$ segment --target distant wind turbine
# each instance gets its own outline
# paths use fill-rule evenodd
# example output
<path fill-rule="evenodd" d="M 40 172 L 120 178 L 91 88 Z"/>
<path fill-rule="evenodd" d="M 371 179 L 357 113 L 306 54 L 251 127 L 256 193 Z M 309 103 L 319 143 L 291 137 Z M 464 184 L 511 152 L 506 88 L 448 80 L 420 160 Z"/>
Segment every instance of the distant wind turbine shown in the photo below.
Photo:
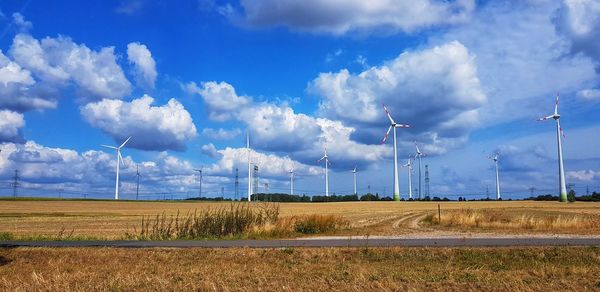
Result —
<path fill-rule="evenodd" d="M 489 159 L 493 160 L 494 164 L 495 164 L 496 178 L 496 200 L 500 200 L 500 191 L 499 172 L 498 162 L 499 160 L 499 154 L 497 151 L 495 154 L 488 157 Z"/>
<path fill-rule="evenodd" d="M 558 152 L 559 174 L 559 182 L 560 202 L 567 202 L 567 195 L 565 178 L 564 173 L 563 158 L 562 147 L 561 134 L 564 138 L 564 133 L 562 128 L 560 125 L 560 119 L 561 115 L 558 112 L 559 93 L 557 93 L 556 97 L 554 113 L 551 115 L 538 119 L 538 121 L 544 121 L 550 119 L 554 119 L 556 122 L 557 136 Z"/>
<path fill-rule="evenodd" d="M 292 166 L 290 170 L 289 169 L 290 179 L 290 195 L 293 195 L 294 193 L 294 166 L 292 162 Z"/>
<path fill-rule="evenodd" d="M 394 165 L 394 201 L 400 201 L 400 195 L 398 177 L 398 172 L 397 151 L 396 132 L 396 128 L 407 128 L 411 126 L 407 124 L 397 124 L 391 116 L 389 111 L 385 105 L 383 105 L 384 110 L 390 122 L 390 125 L 381 143 L 385 143 L 391 130 L 393 129 L 393 135 Z"/>
<path fill-rule="evenodd" d="M 324 156 L 316 162 L 319 162 L 323 160 L 324 160 L 325 164 L 325 194 L 328 198 L 329 194 L 329 190 L 328 171 L 328 165 L 330 164 L 329 159 L 327 155 L 327 148 L 325 145 L 324 150 Z"/>
<path fill-rule="evenodd" d="M 353 173 L 353 181 L 354 191 L 354 195 L 357 195 L 357 168 L 356 165 L 352 171 Z"/>
<path fill-rule="evenodd" d="M 418 171 L 419 169 L 419 176 L 418 174 L 419 182 L 418 193 L 419 199 L 422 199 L 422 186 L 421 173 L 422 175 L 421 167 L 422 163 L 421 162 L 421 157 L 425 155 L 420 151 L 416 141 L 413 143 L 415 143 L 416 151 L 415 158 L 418 158 L 419 164 Z"/>
<path fill-rule="evenodd" d="M 102 145 L 100 146 L 116 150 L 117 161 L 116 162 L 116 173 L 115 192 L 115 200 L 119 200 L 119 177 L 120 163 L 124 164 L 123 159 L 121 154 L 121 150 L 131 138 L 131 136 L 130 136 L 119 146 L 118 147 L 106 145 Z"/>
<path fill-rule="evenodd" d="M 409 195 L 409 199 L 412 199 L 412 173 L 413 169 L 412 162 L 412 156 L 408 156 L 410 157 L 407 160 L 407 164 L 403 165 L 403 167 L 407 167 L 408 169 L 408 185 Z"/>

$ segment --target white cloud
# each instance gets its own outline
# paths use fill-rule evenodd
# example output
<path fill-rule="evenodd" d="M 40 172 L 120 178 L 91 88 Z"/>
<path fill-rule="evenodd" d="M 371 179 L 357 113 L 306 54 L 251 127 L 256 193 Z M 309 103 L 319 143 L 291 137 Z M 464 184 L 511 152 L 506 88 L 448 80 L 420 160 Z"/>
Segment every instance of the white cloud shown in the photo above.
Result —
<path fill-rule="evenodd" d="M 600 90 L 596 89 L 585 89 L 577 92 L 577 97 L 578 97 L 584 100 L 592 101 L 596 101 L 600 100 Z"/>
<path fill-rule="evenodd" d="M 598 31 L 600 31 L 600 2 L 596 0 L 565 0 L 558 11 L 556 19 L 556 27 L 558 31 L 570 39 L 572 52 L 582 52 L 593 57 L 600 67 L 600 45 L 598 41 Z"/>
<path fill-rule="evenodd" d="M 203 135 L 210 138 L 220 140 L 229 140 L 234 138 L 240 135 L 241 134 L 241 130 L 239 128 L 235 128 L 230 130 L 226 130 L 222 128 L 217 129 L 209 128 L 204 128 L 202 131 L 202 135 Z"/>
<path fill-rule="evenodd" d="M 147 94 L 130 102 L 106 99 L 95 103 L 89 103 L 81 108 L 82 116 L 93 126 L 99 128 L 119 142 L 129 136 L 133 136 L 128 146 L 144 150 L 174 150 L 181 151 L 186 148 L 186 142 L 197 135 L 197 131 L 190 114 L 176 99 L 170 99 L 166 105 L 158 106 L 152 106 L 154 99 Z"/>
<path fill-rule="evenodd" d="M 584 182 L 590 182 L 596 179 L 600 179 L 600 171 L 588 170 L 581 170 L 579 171 L 567 171 L 566 175 L 567 179 L 571 179 Z"/>
<path fill-rule="evenodd" d="M 29 21 L 25 20 L 23 15 L 17 12 L 16 12 L 12 14 L 13 18 L 13 21 L 19 30 L 19 31 L 26 32 L 30 30 L 33 26 L 33 24 Z"/>
<path fill-rule="evenodd" d="M 153 58 L 151 53 L 145 45 L 138 43 L 129 43 L 127 47 L 128 60 L 134 66 L 134 70 L 137 83 L 142 87 L 147 88 L 154 88 L 155 82 L 157 77 L 156 64 Z"/>
<path fill-rule="evenodd" d="M 412 129 L 399 131 L 400 135 L 411 140 L 415 139 L 432 144 L 437 143 L 439 152 L 444 152 L 443 148 L 463 141 L 471 130 L 478 126 L 478 110 L 486 101 L 486 97 L 482 90 L 477 74 L 474 58 L 460 42 L 450 42 L 443 45 L 420 51 L 404 53 L 378 67 L 371 67 L 356 75 L 344 69 L 336 73 L 322 73 L 309 85 L 309 91 L 323 97 L 320 109 L 322 115 L 334 120 L 338 119 L 357 128 L 356 139 L 364 143 L 374 144 L 380 140 L 387 128 L 388 122 L 380 103 L 385 102 L 398 123 L 411 123 Z"/>
<path fill-rule="evenodd" d="M 65 85 L 70 81 L 76 84 L 80 96 L 87 100 L 92 100 L 106 98 L 120 98 L 130 93 L 131 85 L 125 77 L 121 68 L 116 62 L 116 58 L 113 47 L 104 47 L 97 51 L 93 51 L 83 44 L 76 44 L 69 37 L 46 38 L 38 40 L 27 34 L 17 34 L 9 51 L 16 63 L 30 71 L 44 82 L 57 86 Z"/>
<path fill-rule="evenodd" d="M 0 142 L 13 141 L 18 141 L 22 139 L 20 132 L 20 129 L 26 125 L 22 114 L 18 113 L 7 110 L 0 110 Z"/>
<path fill-rule="evenodd" d="M 202 83 L 200 88 L 195 82 L 191 82 L 185 85 L 185 90 L 192 94 L 198 94 L 203 97 L 206 104 L 210 120 L 223 121 L 234 118 L 234 114 L 244 106 L 249 105 L 252 101 L 250 97 L 237 95 L 233 86 L 225 82 L 218 83 L 213 81 Z"/>
<path fill-rule="evenodd" d="M 212 158 L 216 158 L 217 159 L 221 157 L 221 155 L 217 150 L 215 146 L 211 143 L 204 145 L 201 148 L 202 153 Z"/>
<path fill-rule="evenodd" d="M 239 2 L 243 10 L 242 17 L 247 24 L 255 26 L 285 26 L 294 30 L 339 35 L 355 31 L 362 32 L 378 31 L 391 32 L 403 31 L 408 33 L 435 26 L 462 23 L 467 22 L 475 6 L 475 2 L 471 0 L 443 1 L 429 0 L 416 2 L 405 0 L 373 0 L 369 1 L 357 0 L 308 0 L 304 1 L 286 0 L 243 0 Z"/>

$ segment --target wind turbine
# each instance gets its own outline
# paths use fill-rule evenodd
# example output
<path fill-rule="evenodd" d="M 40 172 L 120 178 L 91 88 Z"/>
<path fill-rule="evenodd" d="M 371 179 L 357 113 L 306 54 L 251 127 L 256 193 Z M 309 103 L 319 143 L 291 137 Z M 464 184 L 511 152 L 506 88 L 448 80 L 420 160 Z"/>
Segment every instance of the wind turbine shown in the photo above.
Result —
<path fill-rule="evenodd" d="M 562 128 L 560 125 L 560 115 L 558 111 L 559 94 L 557 93 L 556 97 L 554 113 L 551 115 L 538 119 L 538 121 L 544 121 L 550 119 L 554 119 L 556 122 L 557 136 L 558 152 L 559 174 L 559 180 L 560 202 L 567 202 L 567 195 L 565 179 L 564 173 L 563 158 L 562 147 L 561 134 L 564 138 L 564 133 Z"/>
<path fill-rule="evenodd" d="M 381 145 L 385 143 L 391 130 L 393 129 L 393 140 L 394 146 L 393 144 L 394 156 L 394 200 L 399 202 L 400 198 L 398 175 L 398 168 L 397 155 L 396 132 L 396 128 L 407 128 L 411 126 L 407 124 L 397 124 L 393 119 L 387 107 L 383 104 L 384 111 L 386 112 L 387 116 L 390 121 L 390 125 L 381 143 Z"/>
<path fill-rule="evenodd" d="M 353 180 L 354 184 L 353 182 L 354 190 L 354 195 L 357 195 L 357 179 L 356 181 L 357 170 L 356 165 L 352 171 L 353 173 Z"/>
<path fill-rule="evenodd" d="M 121 150 L 131 138 L 131 136 L 130 136 L 119 146 L 118 147 L 106 145 L 102 145 L 100 146 L 116 150 L 117 161 L 116 164 L 116 172 L 115 193 L 115 200 L 119 200 L 119 174 L 120 166 L 119 162 L 123 163 L 124 165 L 123 159 L 121 154 Z"/>
<path fill-rule="evenodd" d="M 496 173 L 496 200 L 500 200 L 500 191 L 499 172 L 498 164 L 499 158 L 499 154 L 497 151 L 495 154 L 488 157 L 490 159 L 494 161 Z"/>
<path fill-rule="evenodd" d="M 328 198 L 329 194 L 329 190 L 328 173 L 328 166 L 330 163 L 327 154 L 327 148 L 325 145 L 324 150 L 324 156 L 316 162 L 319 162 L 323 160 L 325 161 L 325 193 Z"/>
<path fill-rule="evenodd" d="M 409 189 L 408 187 L 409 193 L 409 199 L 412 199 L 412 171 L 413 169 L 411 160 L 412 161 L 411 156 L 410 155 L 409 158 L 407 160 L 407 164 L 403 165 L 403 167 L 407 167 L 408 169 L 408 183 Z"/>
<path fill-rule="evenodd" d="M 251 169 L 251 154 L 250 143 L 249 132 L 247 132 L 247 141 L 248 161 L 248 191 L 247 198 L 249 203 L 251 201 L 252 189 L 251 191 L 252 185 L 252 181 L 251 174 L 252 176 Z"/>
<path fill-rule="evenodd" d="M 294 184 L 293 186 L 294 178 L 294 167 L 292 162 L 292 166 L 290 170 L 289 169 L 290 179 L 290 195 L 293 195 L 294 193 Z"/>
<path fill-rule="evenodd" d="M 421 173 L 422 175 L 421 168 L 421 157 L 425 155 L 420 151 L 416 141 L 413 143 L 415 143 L 416 151 L 415 158 L 418 158 L 419 164 L 419 168 L 418 166 L 419 171 L 419 175 L 418 176 L 419 180 L 419 184 L 418 193 L 419 199 L 422 199 L 422 186 Z"/>
<path fill-rule="evenodd" d="M 199 178 L 199 199 L 203 198 L 202 197 L 202 183 L 203 175 L 202 168 L 198 169 L 193 169 L 193 171 L 198 172 Z"/>

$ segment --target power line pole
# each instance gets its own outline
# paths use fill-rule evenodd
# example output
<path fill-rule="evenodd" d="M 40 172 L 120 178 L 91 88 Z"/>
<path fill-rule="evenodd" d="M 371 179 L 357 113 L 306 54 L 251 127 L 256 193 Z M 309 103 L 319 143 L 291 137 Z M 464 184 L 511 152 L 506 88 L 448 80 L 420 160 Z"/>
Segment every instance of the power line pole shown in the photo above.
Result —
<path fill-rule="evenodd" d="M 258 194 L 259 186 L 259 169 L 258 165 L 255 164 L 253 168 L 253 178 L 254 182 L 253 189 L 253 194 Z M 256 197 L 255 200 L 257 199 Z"/>
<path fill-rule="evenodd" d="M 224 187 L 221 187 L 221 197 L 224 198 Z"/>
<path fill-rule="evenodd" d="M 238 199 L 239 199 L 239 181 L 238 168 L 236 168 L 235 171 L 235 198 Z"/>
<path fill-rule="evenodd" d="M 429 176 L 428 165 L 425 165 L 425 194 L 426 196 L 430 196 L 429 184 L 430 180 Z"/>
<path fill-rule="evenodd" d="M 586 185 L 586 196 L 589 196 L 589 185 Z"/>
<path fill-rule="evenodd" d="M 489 187 L 490 186 L 486 185 L 486 194 L 487 200 L 491 199 L 489 197 Z"/>
<path fill-rule="evenodd" d="M 194 169 L 192 170 L 198 172 L 199 176 L 199 199 L 203 198 L 202 197 L 202 168 L 200 169 Z"/>
<path fill-rule="evenodd" d="M 15 170 L 15 174 L 13 178 L 14 180 L 12 186 L 13 184 L 13 197 L 17 198 L 17 189 L 19 185 L 19 171 L 17 170 Z"/>
<path fill-rule="evenodd" d="M 531 195 L 532 198 L 534 195 L 534 191 L 535 193 L 536 188 L 532 187 L 530 188 L 529 188 Z"/>

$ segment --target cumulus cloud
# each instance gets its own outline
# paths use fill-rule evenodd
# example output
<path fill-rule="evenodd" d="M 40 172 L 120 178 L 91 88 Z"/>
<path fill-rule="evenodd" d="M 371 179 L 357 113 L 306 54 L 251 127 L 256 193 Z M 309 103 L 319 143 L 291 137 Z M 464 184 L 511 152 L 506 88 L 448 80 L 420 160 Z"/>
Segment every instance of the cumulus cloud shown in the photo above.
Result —
<path fill-rule="evenodd" d="M 217 159 L 221 157 L 221 155 L 217 150 L 215 146 L 211 143 L 204 145 L 201 148 L 202 153 L 212 158 L 213 158 Z"/>
<path fill-rule="evenodd" d="M 583 182 L 590 182 L 596 179 L 600 179 L 600 171 L 588 170 L 580 170 L 578 171 L 567 171 L 566 173 L 567 179 L 571 179 Z"/>
<path fill-rule="evenodd" d="M 379 142 L 387 127 L 388 122 L 381 105 L 382 101 L 387 105 L 398 123 L 411 123 L 411 129 L 399 131 L 401 135 L 411 140 L 416 139 L 432 144 L 438 144 L 437 151 L 444 152 L 443 148 L 462 142 L 471 130 L 478 126 L 479 117 L 478 110 L 487 100 L 479 82 L 474 58 L 461 43 L 455 41 L 420 51 L 406 52 L 378 67 L 372 67 L 354 75 L 344 68 L 336 73 L 322 73 L 309 85 L 309 91 L 324 98 L 320 105 L 321 114 L 329 119 L 340 120 L 357 128 L 355 138 L 361 142 L 371 144 Z"/>
<path fill-rule="evenodd" d="M 130 93 L 131 85 L 125 77 L 121 68 L 116 62 L 116 58 L 113 47 L 104 47 L 97 51 L 93 51 L 83 44 L 76 44 L 70 38 L 62 36 L 55 38 L 46 38 L 38 40 L 27 34 L 17 34 L 14 39 L 9 52 L 16 63 L 30 71 L 43 82 L 58 86 L 63 86 L 71 82 L 75 84 L 80 96 L 86 100 L 96 100 L 104 98 L 120 98 Z"/>
<path fill-rule="evenodd" d="M 25 20 L 24 16 L 21 14 L 17 12 L 16 12 L 12 14 L 13 18 L 13 22 L 17 27 L 20 30 L 18 31 L 26 32 L 30 30 L 33 26 L 33 24 L 29 21 Z"/>
<path fill-rule="evenodd" d="M 285 0 L 241 0 L 240 4 L 243 11 L 241 16 L 244 22 L 253 26 L 285 26 L 294 30 L 339 35 L 355 31 L 373 31 L 396 32 L 401 31 L 410 33 L 422 29 L 443 25 L 462 23 L 467 21 L 475 7 L 475 2 L 471 0 L 443 1 L 431 0 L 417 2 L 404 0 L 373 0 L 369 1 L 355 0 L 348 1 L 330 0 L 309 0 L 305 1 Z M 228 15 L 234 14 L 231 11 Z"/>
<path fill-rule="evenodd" d="M 150 88 L 154 88 L 155 82 L 157 77 L 156 64 L 149 49 L 145 45 L 138 43 L 129 43 L 127 47 L 127 53 L 129 62 L 134 66 L 134 74 L 136 78 L 136 82 L 142 87 L 152 89 Z"/>
<path fill-rule="evenodd" d="M 0 142 L 13 142 L 22 140 L 20 130 L 25 124 L 23 114 L 14 112 L 7 110 L 0 110 Z"/>
<path fill-rule="evenodd" d="M 596 89 L 585 89 L 577 92 L 577 97 L 578 97 L 584 100 L 592 101 L 596 101 L 600 100 L 600 90 Z"/>
<path fill-rule="evenodd" d="M 234 118 L 236 112 L 246 105 L 250 104 L 252 101 L 250 97 L 237 95 L 236 91 L 230 84 L 223 82 L 218 83 L 213 81 L 209 82 L 203 82 L 200 87 L 194 82 L 190 82 L 184 86 L 186 91 L 192 94 L 197 94 L 203 97 L 204 101 L 207 106 L 207 110 L 209 114 L 209 119 L 216 121 L 225 121 Z"/>
<path fill-rule="evenodd" d="M 18 64 L 7 57 L 0 51 L 0 108 L 10 109 L 14 111 L 22 112 L 35 109 L 48 109 L 56 107 L 56 94 L 40 85 L 36 83 L 30 71 L 23 68 Z"/>
<path fill-rule="evenodd" d="M 197 135 L 197 131 L 190 114 L 181 103 L 174 99 L 170 99 L 166 105 L 158 106 L 152 106 L 154 99 L 147 94 L 130 102 L 106 99 L 95 103 L 89 103 L 81 108 L 82 115 L 91 125 L 100 129 L 114 138 L 116 143 L 120 143 L 129 136 L 133 136 L 128 146 L 134 148 L 145 150 L 172 150 L 181 151 L 186 149 L 186 142 Z"/>
<path fill-rule="evenodd" d="M 581 52 L 595 59 L 600 69 L 600 44 L 597 40 L 598 33 L 600 30 L 600 3 L 596 0 L 565 0 L 558 11 L 555 21 L 557 31 L 566 36 L 571 42 L 571 49 L 573 53 Z"/>
<path fill-rule="evenodd" d="M 239 128 L 235 128 L 230 130 L 228 130 L 221 128 L 217 129 L 209 128 L 204 128 L 202 131 L 202 135 L 203 135 L 210 138 L 220 140 L 229 140 L 234 138 L 240 135 L 241 134 L 241 130 Z"/>

